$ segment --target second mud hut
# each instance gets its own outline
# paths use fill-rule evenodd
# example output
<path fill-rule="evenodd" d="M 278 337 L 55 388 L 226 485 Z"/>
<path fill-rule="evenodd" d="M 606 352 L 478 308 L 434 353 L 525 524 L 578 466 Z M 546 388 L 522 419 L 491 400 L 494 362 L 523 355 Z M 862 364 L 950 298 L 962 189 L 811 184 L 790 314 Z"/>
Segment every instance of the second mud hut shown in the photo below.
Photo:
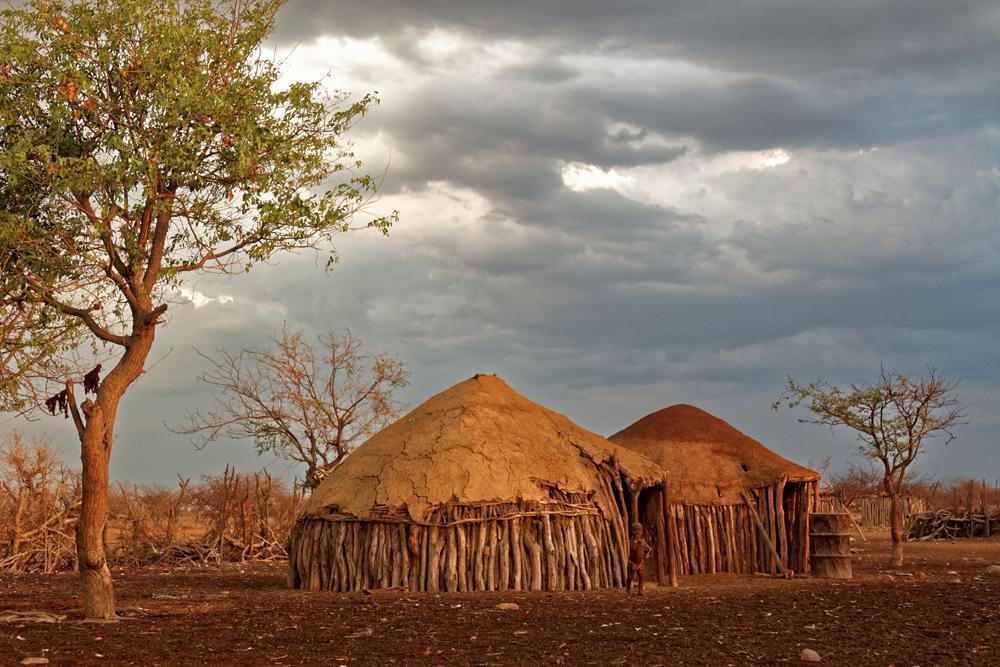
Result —
<path fill-rule="evenodd" d="M 673 405 L 646 416 L 609 438 L 613 442 L 642 454 L 670 472 L 670 522 L 674 535 L 675 557 L 679 574 L 810 572 L 809 517 L 818 503 L 819 474 L 785 459 L 722 420 L 692 405 Z"/>
<path fill-rule="evenodd" d="M 477 375 L 435 396 L 361 445 L 346 461 L 327 476 L 308 501 L 290 539 L 289 585 L 310 590 L 352 591 L 399 586 L 412 591 L 581 590 L 623 586 L 630 514 L 641 502 L 647 514 L 659 510 L 660 545 L 667 544 L 663 470 L 638 453 L 617 446 L 520 395 L 495 376 Z M 666 570 L 665 545 L 649 579 L 661 578 Z"/>

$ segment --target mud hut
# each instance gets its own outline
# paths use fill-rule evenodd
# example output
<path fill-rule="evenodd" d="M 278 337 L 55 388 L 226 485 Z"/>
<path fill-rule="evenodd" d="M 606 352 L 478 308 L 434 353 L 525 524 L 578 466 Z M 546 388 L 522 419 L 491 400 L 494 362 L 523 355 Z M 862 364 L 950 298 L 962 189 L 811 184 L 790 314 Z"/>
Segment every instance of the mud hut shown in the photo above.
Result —
<path fill-rule="evenodd" d="M 674 556 L 679 574 L 745 573 L 809 572 L 809 538 L 808 517 L 818 502 L 819 474 L 785 459 L 722 420 L 692 405 L 673 405 L 646 416 L 609 438 L 613 442 L 640 453 L 670 472 L 670 526 L 676 536 Z"/>
<path fill-rule="evenodd" d="M 643 456 L 617 446 L 516 393 L 498 377 L 479 374 L 435 396 L 369 439 L 324 479 L 307 502 L 290 538 L 289 585 L 310 590 L 355 591 L 373 588 L 403 587 L 412 591 L 579 590 L 618 587 L 624 583 L 629 508 L 643 503 L 660 508 L 659 531 L 665 531 L 664 471 Z M 665 559 L 653 566 L 665 570 Z"/>

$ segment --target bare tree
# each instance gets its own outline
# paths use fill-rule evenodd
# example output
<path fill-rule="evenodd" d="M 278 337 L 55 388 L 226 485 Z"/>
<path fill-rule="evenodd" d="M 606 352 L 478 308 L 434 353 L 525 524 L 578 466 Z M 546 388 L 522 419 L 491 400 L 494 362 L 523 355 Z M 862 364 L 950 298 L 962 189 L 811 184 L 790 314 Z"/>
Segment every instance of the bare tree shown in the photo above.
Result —
<path fill-rule="evenodd" d="M 899 567 L 903 562 L 903 534 L 900 516 L 900 495 L 910 467 L 924 449 L 926 441 L 935 437 L 945 437 L 947 443 L 954 439 L 953 429 L 964 422 L 964 407 L 955 394 L 957 383 L 941 378 L 935 369 L 930 369 L 926 377 L 910 378 L 900 373 L 887 371 L 883 366 L 877 379 L 841 389 L 819 381 L 804 386 L 789 378 L 786 390 L 772 406 L 777 410 L 784 401 L 792 409 L 804 402 L 814 417 L 799 420 L 806 423 L 849 427 L 855 431 L 860 441 L 859 451 L 863 456 L 882 465 L 881 484 L 891 500 L 891 530 L 893 545 L 892 563 Z"/>
<path fill-rule="evenodd" d="M 306 465 L 305 486 L 312 489 L 362 441 L 398 416 L 403 407 L 395 398 L 396 391 L 408 385 L 408 369 L 403 362 L 382 354 L 362 353 L 362 343 L 348 332 L 341 335 L 334 332 L 318 336 L 315 348 L 305 341 L 301 332 L 285 332 L 271 339 L 271 347 L 261 350 L 245 349 L 235 354 L 221 350 L 215 357 L 205 356 L 212 368 L 200 378 L 215 389 L 216 407 L 209 412 L 193 411 L 184 426 L 174 431 L 200 437 L 201 445 L 223 438 L 252 439 L 259 453 L 268 452 Z"/>

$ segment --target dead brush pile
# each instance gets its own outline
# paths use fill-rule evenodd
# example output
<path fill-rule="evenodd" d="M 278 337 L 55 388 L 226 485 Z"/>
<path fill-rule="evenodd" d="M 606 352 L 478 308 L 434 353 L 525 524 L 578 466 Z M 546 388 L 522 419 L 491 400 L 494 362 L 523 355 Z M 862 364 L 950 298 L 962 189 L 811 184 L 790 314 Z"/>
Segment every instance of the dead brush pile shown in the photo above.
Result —
<path fill-rule="evenodd" d="M 160 564 L 168 565 L 283 560 L 287 558 L 285 545 L 301 499 L 297 491 L 274 479 L 267 471 L 240 474 L 228 467 L 222 475 L 203 476 L 201 482 L 193 485 L 186 479 L 180 479 L 178 487 L 172 491 L 158 486 L 130 486 L 119 484 L 112 496 L 112 521 L 119 534 L 108 540 L 113 560 L 118 564 L 133 566 Z"/>
<path fill-rule="evenodd" d="M 63 464 L 59 452 L 43 441 L 30 440 L 15 433 L 6 444 L 0 444 L 0 570 L 39 573 L 50 573 L 71 568 L 76 559 L 74 531 L 80 503 L 80 478 Z"/>
<path fill-rule="evenodd" d="M 264 471 L 239 473 L 228 467 L 222 475 L 203 476 L 198 484 L 182 478 L 176 488 L 118 483 L 112 490 L 104 538 L 110 561 L 114 566 L 185 565 L 230 562 L 279 561 L 287 558 L 285 546 L 301 502 L 300 492 Z M 75 529 L 80 505 L 80 475 L 67 467 L 57 449 L 45 441 L 28 439 L 15 433 L 0 445 L 0 570 L 28 573 L 48 573 L 76 569 Z"/>

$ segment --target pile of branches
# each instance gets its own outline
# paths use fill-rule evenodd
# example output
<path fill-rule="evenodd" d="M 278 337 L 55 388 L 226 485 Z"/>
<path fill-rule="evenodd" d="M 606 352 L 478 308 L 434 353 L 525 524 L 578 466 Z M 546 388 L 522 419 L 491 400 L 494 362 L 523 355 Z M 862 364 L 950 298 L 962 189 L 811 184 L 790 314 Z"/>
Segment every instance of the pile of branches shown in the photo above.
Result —
<path fill-rule="evenodd" d="M 58 451 L 44 442 L 27 439 L 15 433 L 6 444 L 0 445 L 0 570 L 36 573 L 49 573 L 72 568 L 76 560 L 74 532 L 80 505 L 80 477 L 64 466 Z"/>
<path fill-rule="evenodd" d="M 221 476 L 203 476 L 200 484 L 192 485 L 189 480 L 181 478 L 177 490 L 169 491 L 156 487 L 128 487 L 119 485 L 113 501 L 113 524 L 120 530 L 110 551 L 114 563 L 133 567 L 156 564 L 176 565 L 230 562 L 268 562 L 288 559 L 285 546 L 301 500 L 299 493 L 274 480 L 267 470 L 242 474 L 229 467 Z"/>
<path fill-rule="evenodd" d="M 116 484 L 109 499 L 109 514 L 104 533 L 105 550 L 112 566 L 137 567 L 153 565 L 171 566 L 231 562 L 265 562 L 287 560 L 286 545 L 301 502 L 301 494 L 265 471 L 239 473 L 228 467 L 222 475 L 204 476 L 196 483 L 181 478 L 176 488 Z M 59 450 L 46 441 L 28 439 L 14 433 L 0 444 L 0 569 L 24 573 L 49 573 L 76 569 L 75 528 L 79 514 L 81 490 L 79 474 L 64 466 Z"/>
<path fill-rule="evenodd" d="M 911 515 L 906 539 L 913 541 L 925 541 L 935 539 L 947 539 L 985 537 L 1000 535 L 1000 510 L 987 510 L 960 512 L 945 509 L 937 509 Z"/>

